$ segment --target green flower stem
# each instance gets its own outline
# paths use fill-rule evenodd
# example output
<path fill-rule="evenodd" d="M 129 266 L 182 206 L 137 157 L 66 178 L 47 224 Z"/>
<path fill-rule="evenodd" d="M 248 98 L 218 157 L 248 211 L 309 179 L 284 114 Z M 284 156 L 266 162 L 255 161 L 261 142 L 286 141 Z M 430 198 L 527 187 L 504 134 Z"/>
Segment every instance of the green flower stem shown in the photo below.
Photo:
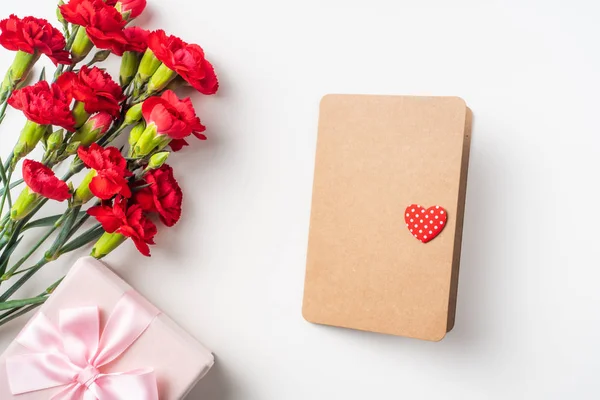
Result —
<path fill-rule="evenodd" d="M 9 279 L 16 274 L 21 273 L 28 270 L 17 271 L 31 256 L 34 252 L 38 250 L 45 241 L 62 225 L 62 220 L 49 229 L 46 233 L 27 253 L 0 278 L 0 280 L 5 281 Z"/>
<path fill-rule="evenodd" d="M 0 260 L 10 255 L 10 253 L 6 253 L 14 246 L 18 240 L 19 235 L 23 228 L 36 212 L 46 203 L 48 199 L 42 199 L 38 205 L 34 208 L 30 214 L 21 220 L 17 222 L 12 221 L 6 226 L 10 226 L 11 230 L 10 233 L 10 237 L 4 242 L 5 238 L 3 237 L 0 238 L 0 248 L 6 248 L 0 257 Z M 0 276 L 5 273 L 5 269 L 7 265 L 5 262 L 7 260 L 1 260 L 4 261 L 0 263 Z M 0 285 L 2 282 L 0 279 Z"/>
<path fill-rule="evenodd" d="M 5 248 L 8 243 L 8 237 L 5 236 L 5 234 L 8 230 L 9 224 L 2 229 L 2 233 L 0 236 L 0 251 Z"/>
<path fill-rule="evenodd" d="M 10 184 L 9 189 L 12 189 L 18 186 L 24 182 L 23 178 L 18 180 Z M 0 195 L 3 195 L 5 188 L 1 188 L 3 189 L 0 189 Z"/>
<path fill-rule="evenodd" d="M 10 184 L 7 180 L 6 171 L 9 167 L 5 167 L 1 157 L 0 158 L 0 182 L 4 182 L 4 187 L 6 187 Z M 1 124 L 5 116 L 8 103 L 8 99 L 12 94 L 12 90 L 7 94 L 7 99 L 2 105 L 0 109 L 0 124 Z M 13 156 L 12 152 L 7 160 L 7 164 L 10 165 L 10 161 L 12 160 Z"/>
<path fill-rule="evenodd" d="M 59 251 L 66 242 L 73 226 L 79 214 L 81 207 L 80 205 L 72 208 L 68 210 L 65 214 L 66 222 L 60 232 L 58 236 L 51 247 L 46 253 L 45 258 L 52 260 L 58 259 Z"/>
<path fill-rule="evenodd" d="M 97 225 L 82 234 L 69 243 L 62 247 L 56 253 L 52 253 L 52 250 L 48 251 L 46 255 L 35 264 L 22 274 L 21 278 L 16 281 L 7 291 L 0 296 L 0 304 L 6 301 L 32 277 L 36 273 L 47 264 L 59 256 L 74 250 L 92 242 L 98 239 L 102 234 L 104 232 L 100 225 Z M 47 294 L 50 294 L 60 281 L 46 290 Z M 63 232 L 70 226 L 68 220 L 63 228 Z M 60 234 L 54 243 L 53 247 L 57 244 L 60 238 Z M 3 323 L 2 318 L 4 316 L 0 316 L 0 325 Z M 72 215 L 77 215 L 77 213 L 73 213 Z"/>
<path fill-rule="evenodd" d="M 9 186 L 8 179 L 7 181 L 6 171 L 4 167 L 4 164 L 1 157 L 0 158 L 0 182 L 2 182 L 4 187 L 3 189 L 3 194 L 5 190 L 4 189 L 5 187 Z"/>
<path fill-rule="evenodd" d="M 153 95 L 152 93 L 144 93 L 140 95 L 133 95 L 135 96 L 131 98 L 131 104 L 136 104 L 144 101 Z"/>
<path fill-rule="evenodd" d="M 0 326 L 18 317 L 27 313 L 40 306 L 43 302 L 39 302 L 26 307 L 24 306 L 16 307 L 9 311 L 5 313 L 0 315 Z M 48 295 L 51 294 L 62 281 L 65 278 L 63 277 L 50 286 L 43 292 L 36 297 L 44 297 L 44 302 Z"/>
<path fill-rule="evenodd" d="M 59 214 L 45 217 L 37 219 L 27 223 L 23 228 L 23 232 L 30 229 L 41 227 L 49 227 L 54 225 L 60 220 L 64 218 L 63 214 Z M 85 215 L 86 211 L 80 211 L 79 216 Z"/>
<path fill-rule="evenodd" d="M 0 237 L 4 234 L 9 225 L 10 219 L 9 215 L 7 213 L 0 221 Z"/>
<path fill-rule="evenodd" d="M 103 146 L 111 142 L 119 136 L 119 135 L 130 125 L 125 122 L 124 122 L 117 128 L 112 133 L 108 134 L 105 134 L 98 142 L 99 145 Z"/>
<path fill-rule="evenodd" d="M 75 223 L 71 229 L 71 230 L 67 236 L 67 241 L 78 231 L 89 218 L 90 216 L 89 214 L 85 213 L 84 215 L 80 217 L 78 221 L 76 222 Z M 94 205 L 96 206 L 100 204 L 100 202 L 98 202 Z"/>
<path fill-rule="evenodd" d="M 15 308 L 8 312 L 0 316 L 0 326 L 1 326 L 33 310 L 43 304 L 44 303 L 38 303 L 22 308 Z"/>
<path fill-rule="evenodd" d="M 59 255 L 59 251 L 66 241 L 69 233 L 79 213 L 81 207 L 80 206 L 69 209 L 65 214 L 66 221 L 63 226 L 58 236 L 50 248 L 40 260 L 17 280 L 14 284 L 7 289 L 7 291 L 0 296 L 0 303 L 6 301 L 24 284 L 38 271 L 46 264 L 56 259 Z M 24 222 L 28 221 L 28 217 L 23 220 L 19 221 L 18 227 Z M 18 236 L 13 232 L 12 240 Z M 3 276 L 5 271 L 0 271 Z M 20 231 L 20 229 L 15 229 L 15 231 Z"/>
<path fill-rule="evenodd" d="M 66 43 L 65 49 L 68 51 L 72 50 L 73 43 L 77 35 L 78 30 L 80 29 L 80 25 L 75 25 L 71 34 Z M 61 64 L 57 67 L 55 74 L 54 75 L 54 81 L 56 81 L 61 74 L 62 74 L 64 70 L 64 66 L 65 65 Z M 75 66 L 72 63 L 73 67 Z"/>
<path fill-rule="evenodd" d="M 80 28 L 80 26 L 78 25 L 74 25 L 72 30 L 71 35 L 68 40 L 65 47 L 67 51 L 70 51 L 72 47 L 76 36 Z"/>
<path fill-rule="evenodd" d="M 9 275 L 9 271 L 0 278 L 2 281 L 6 281 L 10 279 L 15 276 L 25 273 L 31 269 L 33 268 L 31 267 L 25 269 L 13 272 Z"/>
<path fill-rule="evenodd" d="M 4 206 L 7 199 L 8 197 L 9 211 L 12 207 L 12 201 L 10 193 L 10 190 L 4 190 L 2 197 L 0 201 L 0 215 L 3 215 Z M 9 169 L 7 176 L 4 177 L 4 181 L 6 182 L 6 186 L 10 186 L 10 182 L 12 177 L 12 169 Z"/>
<path fill-rule="evenodd" d="M 23 274 L 20 279 L 7 289 L 7 291 L 0 296 L 0 303 L 6 301 L 19 289 L 38 271 L 50 261 L 44 257 L 38 261 L 34 266 L 29 269 L 27 273 Z"/>
<path fill-rule="evenodd" d="M 59 64 L 57 67 L 55 72 L 53 81 L 55 82 L 58 78 L 62 74 L 64 69 L 64 65 L 63 64 Z"/>
<path fill-rule="evenodd" d="M 61 284 L 64 279 L 64 277 L 62 277 L 50 286 L 45 290 L 45 294 L 49 295 L 53 293 L 56 288 Z"/>
<path fill-rule="evenodd" d="M 59 252 L 59 256 L 70 252 L 80 248 L 86 245 L 99 239 L 105 232 L 101 225 L 97 224 L 81 234 L 76 238 L 71 241 L 61 248 Z"/>
<path fill-rule="evenodd" d="M 45 302 L 47 296 L 40 296 L 36 297 L 27 299 L 17 300 L 13 300 L 0 303 L 0 311 L 13 309 L 14 308 L 21 307 L 33 304 L 37 304 Z"/>
<path fill-rule="evenodd" d="M 13 230 L 10 232 L 10 236 L 5 246 L 4 245 L 5 249 L 0 257 L 0 276 L 4 275 L 6 266 L 7 259 L 11 254 L 13 252 L 19 237 L 19 235 L 24 224 L 22 220 L 17 222 L 14 226 Z"/>
<path fill-rule="evenodd" d="M 9 240 L 9 239 L 6 235 L 9 231 L 9 229 L 11 229 L 14 222 L 13 221 L 9 219 L 8 221 L 4 223 L 4 225 L 0 231 L 0 251 L 6 246 Z"/>
<path fill-rule="evenodd" d="M 1 108 L 0 109 L 0 124 L 3 121 L 5 116 L 8 104 L 8 100 L 12 94 L 13 90 L 10 90 L 7 95 L 6 99 L 3 103 Z"/>

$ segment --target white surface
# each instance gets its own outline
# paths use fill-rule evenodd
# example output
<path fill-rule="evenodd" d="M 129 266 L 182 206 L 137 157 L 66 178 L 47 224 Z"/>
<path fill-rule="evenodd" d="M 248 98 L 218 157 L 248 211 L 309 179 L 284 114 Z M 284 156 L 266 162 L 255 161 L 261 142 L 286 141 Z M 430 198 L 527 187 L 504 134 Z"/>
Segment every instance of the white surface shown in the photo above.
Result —
<path fill-rule="evenodd" d="M 150 27 L 162 27 L 204 47 L 219 71 L 223 89 L 217 97 L 193 97 L 209 130 L 210 141 L 189 148 L 171 160 L 186 194 L 184 220 L 168 232 L 162 228 L 151 260 L 140 257 L 129 242 L 107 259 L 122 275 L 216 353 L 217 365 L 192 393 L 191 400 L 460 399 L 599 399 L 600 344 L 597 338 L 600 327 L 598 178 L 600 139 L 598 124 L 600 81 L 600 9 L 596 1 L 492 1 L 308 0 L 293 3 L 270 0 L 240 1 L 152 0 L 150 13 L 140 20 Z M 310 203 L 318 101 L 327 92 L 435 95 L 461 95 L 475 113 L 456 327 L 443 342 L 435 343 L 309 325 L 300 316 Z M 54 10 L 47 0 L 2 3 L 1 14 L 36 12 L 52 19 Z M 2 156 L 16 137 L 23 121 L 13 112 L 0 129 Z M 0 330 L 0 349 L 4 348 L 23 322 Z M 65 259 L 45 272 L 52 276 L 68 266 Z M 0 65 L 3 72 L 12 57 L 3 50 Z"/>

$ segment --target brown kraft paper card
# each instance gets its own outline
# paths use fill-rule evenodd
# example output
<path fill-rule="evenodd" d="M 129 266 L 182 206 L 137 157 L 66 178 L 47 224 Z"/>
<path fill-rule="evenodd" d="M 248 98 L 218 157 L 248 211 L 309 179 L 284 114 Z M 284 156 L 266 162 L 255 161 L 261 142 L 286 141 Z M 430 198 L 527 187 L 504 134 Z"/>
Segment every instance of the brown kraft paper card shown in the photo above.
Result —
<path fill-rule="evenodd" d="M 457 97 L 431 97 L 352 95 L 327 95 L 321 100 L 303 307 L 304 319 L 315 323 L 436 341 L 441 340 L 454 326 L 472 115 L 463 100 Z"/>

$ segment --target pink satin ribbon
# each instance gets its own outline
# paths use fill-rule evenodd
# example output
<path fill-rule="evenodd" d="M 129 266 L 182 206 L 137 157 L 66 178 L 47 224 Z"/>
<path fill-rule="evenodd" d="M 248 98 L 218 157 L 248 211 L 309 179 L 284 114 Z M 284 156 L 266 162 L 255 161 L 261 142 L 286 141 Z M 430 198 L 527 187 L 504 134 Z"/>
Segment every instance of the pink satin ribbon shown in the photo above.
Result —
<path fill-rule="evenodd" d="M 116 359 L 130 347 L 145 331 L 159 312 L 137 293 L 128 291 L 119 301 L 110 315 L 101 334 L 99 309 L 95 306 L 59 310 L 59 326 L 54 325 L 42 312 L 37 314 L 15 340 L 32 353 L 9 357 L 6 362 L 9 386 L 12 393 L 16 395 L 40 390 L 63 387 L 51 400 L 159 400 L 155 375 L 153 369 L 140 369 L 119 373 L 102 373 L 102 367 Z"/>

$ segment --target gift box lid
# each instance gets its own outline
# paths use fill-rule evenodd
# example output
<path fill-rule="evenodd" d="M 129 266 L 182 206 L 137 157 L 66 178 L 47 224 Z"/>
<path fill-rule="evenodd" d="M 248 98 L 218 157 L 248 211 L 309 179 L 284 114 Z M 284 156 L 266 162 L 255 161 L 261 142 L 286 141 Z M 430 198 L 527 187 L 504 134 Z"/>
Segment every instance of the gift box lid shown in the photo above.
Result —
<path fill-rule="evenodd" d="M 160 400 L 169 400 L 182 399 L 208 371 L 214 363 L 214 357 L 210 351 L 185 331 L 164 313 L 160 313 L 141 336 L 118 358 L 102 368 L 102 373 L 121 372 L 139 368 L 153 368 L 156 375 Z M 90 257 L 86 257 L 77 261 L 61 284 L 38 312 L 43 314 L 56 324 L 60 309 L 88 306 L 98 306 L 100 310 L 101 328 L 106 322 L 106 318 L 125 293 L 134 289 L 101 262 Z M 10 392 L 6 372 L 6 358 L 15 355 L 26 354 L 31 352 L 14 340 L 0 358 L 0 399 L 38 400 L 50 398 L 61 389 L 50 389 L 13 396 Z"/>

